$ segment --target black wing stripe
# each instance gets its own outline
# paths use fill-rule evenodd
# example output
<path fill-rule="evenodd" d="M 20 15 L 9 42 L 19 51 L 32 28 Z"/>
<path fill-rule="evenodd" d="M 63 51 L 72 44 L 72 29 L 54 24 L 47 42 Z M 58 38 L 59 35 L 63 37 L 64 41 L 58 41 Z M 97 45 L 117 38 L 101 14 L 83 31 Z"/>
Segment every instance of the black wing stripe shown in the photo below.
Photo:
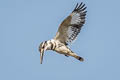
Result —
<path fill-rule="evenodd" d="M 84 3 L 79 9 L 82 9 L 85 5 Z"/>
<path fill-rule="evenodd" d="M 78 7 L 78 2 L 77 4 L 73 11 Z"/>
<path fill-rule="evenodd" d="M 83 3 L 82 1 L 78 7 L 78 10 L 80 8 Z"/>
<path fill-rule="evenodd" d="M 83 11 L 88 7 L 83 7 L 85 8 L 81 9 L 81 11 Z"/>
<path fill-rule="evenodd" d="M 74 11 L 81 12 L 79 11 L 83 11 L 88 7 L 85 7 L 85 3 L 84 5 L 82 1 L 79 6 L 77 2 L 77 4 L 74 10 L 73 9 L 73 13 Z"/>

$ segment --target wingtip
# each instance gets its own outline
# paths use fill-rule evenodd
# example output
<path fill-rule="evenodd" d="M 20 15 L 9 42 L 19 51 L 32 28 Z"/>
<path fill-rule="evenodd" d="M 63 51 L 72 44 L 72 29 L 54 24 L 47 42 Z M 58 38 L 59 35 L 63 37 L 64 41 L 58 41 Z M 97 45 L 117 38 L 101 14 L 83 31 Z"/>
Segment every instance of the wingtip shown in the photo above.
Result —
<path fill-rule="evenodd" d="M 79 3 L 77 1 L 77 3 L 73 11 L 73 12 L 76 11 L 83 11 L 87 8 L 83 2 Z"/>
<path fill-rule="evenodd" d="M 73 11 L 77 9 L 79 3 L 77 3 Z"/>
<path fill-rule="evenodd" d="M 82 4 L 83 4 L 83 2 L 79 3 Z"/>

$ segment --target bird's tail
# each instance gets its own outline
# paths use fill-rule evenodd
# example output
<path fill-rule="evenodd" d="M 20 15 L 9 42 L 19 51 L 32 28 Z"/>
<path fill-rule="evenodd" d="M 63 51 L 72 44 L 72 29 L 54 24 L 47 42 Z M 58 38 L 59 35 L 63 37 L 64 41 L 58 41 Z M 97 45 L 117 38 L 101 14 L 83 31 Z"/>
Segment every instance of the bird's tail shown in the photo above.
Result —
<path fill-rule="evenodd" d="M 78 56 L 75 57 L 75 58 L 81 61 L 85 61 L 84 60 L 82 57 Z"/>
<path fill-rule="evenodd" d="M 71 56 L 79 60 L 80 61 L 84 61 L 84 59 L 76 54 L 72 52 L 72 53 L 69 54 L 69 56 Z"/>

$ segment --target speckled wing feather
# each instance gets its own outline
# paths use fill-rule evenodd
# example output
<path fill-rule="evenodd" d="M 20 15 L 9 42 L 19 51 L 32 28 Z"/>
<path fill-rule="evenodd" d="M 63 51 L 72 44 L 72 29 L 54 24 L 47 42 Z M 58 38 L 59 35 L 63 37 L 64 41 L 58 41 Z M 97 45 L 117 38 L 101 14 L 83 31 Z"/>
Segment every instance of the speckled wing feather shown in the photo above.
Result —
<path fill-rule="evenodd" d="M 67 45 L 69 43 L 70 43 L 74 40 L 75 40 L 77 36 L 80 32 L 81 28 L 85 22 L 85 18 L 86 14 L 87 11 L 85 11 L 86 7 L 85 8 L 85 4 L 82 3 L 78 4 L 78 2 L 75 8 L 72 12 L 60 25 L 57 33 L 56 34 L 55 38 L 54 39 L 58 40 L 63 43 Z"/>

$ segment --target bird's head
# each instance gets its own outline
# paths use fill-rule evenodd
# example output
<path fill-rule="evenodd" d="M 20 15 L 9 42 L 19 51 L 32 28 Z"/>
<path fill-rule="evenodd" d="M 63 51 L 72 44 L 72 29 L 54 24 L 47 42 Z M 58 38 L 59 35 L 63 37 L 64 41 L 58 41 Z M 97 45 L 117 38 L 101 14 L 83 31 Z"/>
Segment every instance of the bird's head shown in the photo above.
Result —
<path fill-rule="evenodd" d="M 47 41 L 43 42 L 42 42 L 39 47 L 40 55 L 40 63 L 42 64 L 44 53 L 44 52 L 47 48 Z"/>

